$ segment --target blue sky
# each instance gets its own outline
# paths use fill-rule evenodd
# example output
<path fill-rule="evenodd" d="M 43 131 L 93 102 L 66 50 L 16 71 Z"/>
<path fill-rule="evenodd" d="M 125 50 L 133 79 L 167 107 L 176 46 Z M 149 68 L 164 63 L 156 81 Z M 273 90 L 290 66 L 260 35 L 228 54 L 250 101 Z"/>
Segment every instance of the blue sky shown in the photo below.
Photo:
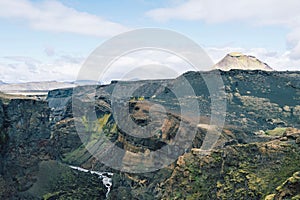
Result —
<path fill-rule="evenodd" d="M 265 0 L 263 3 L 257 0 L 226 1 L 210 0 L 169 0 L 161 1 L 139 0 L 88 1 L 72 0 L 0 0 L 0 24 L 1 28 L 0 37 L 0 80 L 7 82 L 17 82 L 51 80 L 74 80 L 83 62 L 92 51 L 104 41 L 119 33 L 137 28 L 150 27 L 156 27 L 170 29 L 184 34 L 201 45 L 215 63 L 231 51 L 238 51 L 256 56 L 267 63 L 276 70 L 300 70 L 300 16 L 299 12 L 300 4 L 298 0 L 288 0 L 284 2 L 277 0 Z"/>

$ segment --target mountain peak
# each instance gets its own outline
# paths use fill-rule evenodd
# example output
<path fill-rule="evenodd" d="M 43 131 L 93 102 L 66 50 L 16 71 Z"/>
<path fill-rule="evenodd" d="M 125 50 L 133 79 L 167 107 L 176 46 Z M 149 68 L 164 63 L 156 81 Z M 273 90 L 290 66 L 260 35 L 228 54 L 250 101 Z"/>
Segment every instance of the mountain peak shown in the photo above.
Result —
<path fill-rule="evenodd" d="M 227 54 L 221 61 L 214 66 L 214 68 L 219 69 L 224 71 L 228 71 L 232 69 L 251 70 L 256 70 L 273 71 L 273 69 L 267 64 L 261 61 L 255 57 L 254 56 L 246 55 L 243 54 L 239 52 L 234 52 Z"/>
<path fill-rule="evenodd" d="M 245 55 L 240 52 L 232 52 L 226 55 L 233 57 L 238 57 L 243 56 Z"/>

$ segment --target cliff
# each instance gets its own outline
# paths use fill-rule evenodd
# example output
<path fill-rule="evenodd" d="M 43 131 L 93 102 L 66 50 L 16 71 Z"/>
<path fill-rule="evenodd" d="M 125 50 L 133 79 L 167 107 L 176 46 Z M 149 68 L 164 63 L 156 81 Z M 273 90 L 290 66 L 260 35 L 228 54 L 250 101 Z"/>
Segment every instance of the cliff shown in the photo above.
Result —
<path fill-rule="evenodd" d="M 0 97 L 0 147 L 1 151 L 0 170 L 0 199 L 65 199 L 69 198 L 94 199 L 251 199 L 274 198 L 272 199 L 296 198 L 300 193 L 298 183 L 294 181 L 298 176 L 300 157 L 300 106 L 299 102 L 300 90 L 300 72 L 272 72 L 256 70 L 250 71 L 230 70 L 232 71 L 220 71 L 225 87 L 227 108 L 224 128 L 220 132 L 220 136 L 211 154 L 203 155 L 199 149 L 209 128 L 211 99 L 203 78 L 199 72 L 189 72 L 182 75 L 192 86 L 196 96 L 185 96 L 180 105 L 177 97 L 169 88 L 180 83 L 182 77 L 172 80 L 158 80 L 114 83 L 104 86 L 82 86 L 77 88 L 78 103 L 89 105 L 90 101 L 95 99 L 95 104 L 77 112 L 82 113 L 80 120 L 82 127 L 89 135 L 88 143 L 83 143 L 78 132 L 77 122 L 72 107 L 74 89 L 61 89 L 50 91 L 46 100 L 27 98 Z M 157 171 L 145 173 L 120 172 L 104 165 L 92 156 L 85 146 L 94 146 L 103 133 L 113 143 L 124 150 L 123 163 L 139 163 L 129 152 L 146 154 L 161 148 L 167 144 L 172 144 L 181 122 L 185 125 L 180 131 L 185 137 L 194 130 L 196 134 L 189 147 L 180 149 L 182 155 L 172 163 Z M 133 130 L 131 134 L 120 128 L 112 111 L 117 107 L 111 104 L 116 100 L 111 98 L 117 83 L 124 88 L 137 88 L 133 93 L 131 99 L 117 101 L 120 111 L 128 109 L 129 115 L 117 115 L 125 120 L 130 118 L 139 126 L 144 127 L 151 122 L 158 125 L 153 129 L 149 130 L 150 136 L 145 138 L 133 137 L 140 132 Z M 193 99 L 197 100 L 201 113 L 199 122 L 192 118 L 182 118 L 180 114 L 180 106 L 188 105 Z M 111 190 L 106 198 L 107 188 L 104 184 L 103 179 L 96 174 L 72 169 L 70 165 L 97 172 L 113 173 Z M 149 113 L 164 113 L 166 118 L 162 127 L 160 118 L 156 119 Z M 89 108 L 95 110 L 96 118 L 92 118 Z M 153 111 L 153 105 L 163 105 L 165 110 L 160 107 Z M 148 162 L 153 163 L 158 160 L 153 159 Z M 202 72 L 208 74 L 214 72 Z"/>

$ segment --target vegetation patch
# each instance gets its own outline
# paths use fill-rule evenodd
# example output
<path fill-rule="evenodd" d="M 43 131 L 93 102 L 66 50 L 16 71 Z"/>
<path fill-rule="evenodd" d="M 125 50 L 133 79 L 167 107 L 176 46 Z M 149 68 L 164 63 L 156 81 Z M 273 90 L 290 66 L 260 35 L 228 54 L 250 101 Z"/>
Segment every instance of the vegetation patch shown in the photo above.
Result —
<path fill-rule="evenodd" d="M 270 136 L 281 136 L 286 132 L 287 128 L 277 128 L 279 127 L 276 128 L 272 130 L 267 130 L 265 133 Z"/>

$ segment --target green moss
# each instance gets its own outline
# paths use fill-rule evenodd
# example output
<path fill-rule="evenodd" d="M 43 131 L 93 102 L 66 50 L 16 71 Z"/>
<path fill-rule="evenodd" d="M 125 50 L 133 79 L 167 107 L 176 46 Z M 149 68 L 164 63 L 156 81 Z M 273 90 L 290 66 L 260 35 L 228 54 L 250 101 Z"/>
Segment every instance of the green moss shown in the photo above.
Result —
<path fill-rule="evenodd" d="M 94 121 L 89 120 L 86 116 L 83 116 L 81 120 L 81 121 L 85 128 L 85 131 L 89 133 L 90 132 L 99 132 L 101 133 L 107 124 L 111 115 L 112 114 L 104 114 L 103 116 Z"/>
<path fill-rule="evenodd" d="M 80 164 L 81 164 L 88 160 L 91 156 L 90 152 L 87 150 L 92 148 L 95 144 L 101 140 L 107 140 L 114 136 L 112 135 L 117 133 L 117 126 L 111 119 L 110 121 L 111 115 L 112 114 L 104 114 L 103 116 L 94 121 L 91 121 L 85 116 L 82 117 L 82 122 L 85 128 L 86 134 L 89 134 L 86 143 L 81 145 L 81 146 L 74 150 L 70 152 L 64 154 L 63 161 L 67 163 Z"/>
<path fill-rule="evenodd" d="M 300 184 L 300 176 L 299 178 L 300 172 L 295 172 L 292 177 L 289 178 L 285 181 L 279 186 L 277 187 L 275 192 L 273 193 L 275 194 L 268 195 L 265 199 L 269 200 L 267 199 L 269 198 L 270 200 L 277 199 L 297 199 L 299 200 L 300 194 L 299 186 Z M 273 198 L 273 199 L 271 198 L 272 196 Z"/>
<path fill-rule="evenodd" d="M 144 101 L 145 99 L 145 97 L 143 96 L 141 96 L 136 99 L 139 101 Z"/>
<path fill-rule="evenodd" d="M 145 97 L 144 96 L 134 97 L 133 96 L 130 98 L 130 102 L 139 101 L 144 101 L 145 99 Z"/>
<path fill-rule="evenodd" d="M 266 195 L 265 200 L 274 200 L 275 196 L 275 194 L 272 194 L 267 196 Z"/>
<path fill-rule="evenodd" d="M 293 197 L 292 196 L 292 200 L 300 200 L 300 194 L 298 195 L 297 195 Z"/>
<path fill-rule="evenodd" d="M 114 123 L 110 131 L 112 133 L 117 133 L 117 125 L 118 124 Z"/>
<path fill-rule="evenodd" d="M 81 120 L 82 120 L 82 124 L 84 125 L 85 129 L 85 131 L 89 131 L 89 126 L 88 121 L 86 116 L 83 116 Z"/>
<path fill-rule="evenodd" d="M 285 180 L 293 175 L 294 172 L 299 170 L 300 156 L 300 151 L 298 147 L 287 143 L 276 142 L 263 152 L 264 145 L 254 143 L 252 144 L 238 145 L 222 150 L 213 152 L 209 157 L 203 157 L 189 154 L 185 156 L 185 164 L 184 169 L 180 169 L 172 178 L 173 181 L 172 186 L 173 194 L 166 199 L 171 199 L 175 198 L 175 194 L 181 193 L 183 199 L 264 199 L 269 194 L 275 194 L 277 186 L 281 184 Z M 185 177 L 182 172 L 189 171 L 189 177 Z M 174 184 L 175 180 L 181 184 Z"/>
<path fill-rule="evenodd" d="M 90 155 L 85 146 L 86 145 L 81 145 L 80 147 L 71 152 L 66 153 L 62 159 L 64 162 L 69 163 L 77 164 L 81 164 L 87 160 L 90 156 Z"/>
<path fill-rule="evenodd" d="M 5 145 L 8 139 L 8 137 L 6 133 L 4 133 L 0 128 L 0 147 L 3 145 Z"/>
<path fill-rule="evenodd" d="M 107 123 L 111 115 L 112 114 L 104 114 L 104 116 L 103 117 L 98 119 L 97 130 L 99 132 L 101 132 Z"/>
<path fill-rule="evenodd" d="M 43 196 L 43 199 L 46 200 L 47 200 L 53 197 L 58 196 L 59 196 L 60 192 L 56 192 L 52 193 L 48 193 Z"/>
<path fill-rule="evenodd" d="M 281 136 L 286 132 L 286 128 L 276 128 L 272 130 L 268 130 L 265 132 L 267 135 L 274 136 Z"/>

